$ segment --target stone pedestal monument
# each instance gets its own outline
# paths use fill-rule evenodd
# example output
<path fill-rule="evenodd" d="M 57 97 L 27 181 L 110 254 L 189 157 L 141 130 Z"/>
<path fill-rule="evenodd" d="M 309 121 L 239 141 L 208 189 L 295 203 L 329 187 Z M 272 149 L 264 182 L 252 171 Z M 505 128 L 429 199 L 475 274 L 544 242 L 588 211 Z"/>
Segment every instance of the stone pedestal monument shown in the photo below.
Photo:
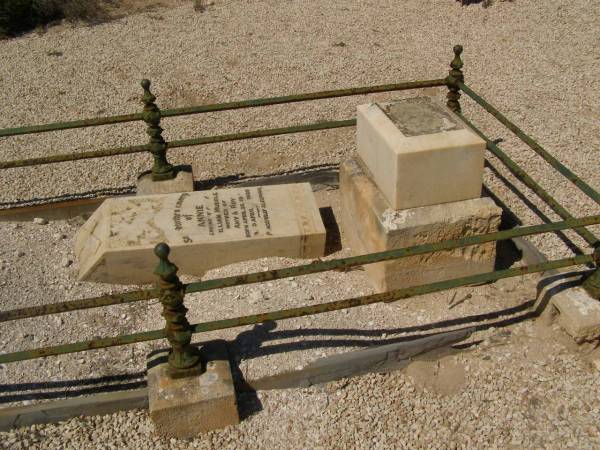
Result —
<path fill-rule="evenodd" d="M 357 115 L 357 149 L 359 157 L 342 163 L 340 171 L 340 182 L 346 234 L 356 253 L 370 253 L 497 231 L 500 221 L 501 211 L 490 198 L 481 198 L 485 142 L 476 135 L 451 110 L 428 97 L 416 97 L 389 103 L 376 103 L 358 106 Z M 495 261 L 495 242 L 368 265 L 364 267 L 378 291 L 385 291 L 485 272 L 493 270 Z"/>

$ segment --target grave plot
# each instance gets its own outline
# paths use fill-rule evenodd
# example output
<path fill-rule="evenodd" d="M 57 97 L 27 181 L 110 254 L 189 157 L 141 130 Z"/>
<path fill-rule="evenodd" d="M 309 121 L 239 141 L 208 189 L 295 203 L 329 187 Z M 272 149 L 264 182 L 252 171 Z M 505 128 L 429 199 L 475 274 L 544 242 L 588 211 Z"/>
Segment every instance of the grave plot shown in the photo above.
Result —
<path fill-rule="evenodd" d="M 262 99 L 163 111 L 156 106 L 148 80 L 142 81 L 144 110 L 141 114 L 0 130 L 0 137 L 138 120 L 146 121 L 151 142 L 147 145 L 1 162 L 3 169 L 151 151 L 155 164 L 140 180 L 138 196 L 109 198 L 86 220 L 57 221 L 53 226 L 78 234 L 75 240 L 76 266 L 80 279 L 125 284 L 157 282 L 156 286 L 106 295 L 101 285 L 77 285 L 86 298 L 8 308 L 0 313 L 8 351 L 0 356 L 0 363 L 9 364 L 2 377 L 24 381 L 35 373 L 57 374 L 89 372 L 97 373 L 101 385 L 127 371 L 125 388 L 145 385 L 143 367 L 148 362 L 148 391 L 142 391 L 160 434 L 184 437 L 239 422 L 235 392 L 308 385 L 362 373 L 404 367 L 414 358 L 431 358 L 434 351 L 452 352 L 451 344 L 477 345 L 472 333 L 537 317 L 546 310 L 556 290 L 568 298 L 560 316 L 569 318 L 567 331 L 580 341 L 598 338 L 598 323 L 582 323 L 571 313 L 567 291 L 576 293 L 576 309 L 596 312 L 600 286 L 596 251 L 587 249 L 573 257 L 537 262 L 521 237 L 573 229 L 594 249 L 598 240 L 585 226 L 600 224 L 600 216 L 594 215 L 576 219 L 461 113 L 460 94 L 467 94 L 595 202 L 600 202 L 600 195 L 463 82 L 461 47 L 456 45 L 449 75 L 442 79 Z M 358 160 L 341 163 L 339 192 L 322 191 L 314 194 L 308 184 L 265 185 L 185 192 L 176 180 L 181 171 L 167 161 L 167 150 L 185 146 L 344 127 L 358 125 Z M 375 104 L 359 108 L 357 120 L 352 119 L 167 142 L 162 138 L 161 117 L 245 108 L 368 93 L 422 88 L 433 86 L 448 86 L 447 104 L 442 106 L 425 99 Z M 490 192 L 482 198 L 483 149 L 488 149 L 564 220 L 557 222 L 514 228 L 501 227 L 502 203 Z M 22 349 L 24 322 L 56 323 L 52 341 Z M 578 267 L 566 284 L 536 291 L 552 282 L 534 278 L 551 270 Z M 62 312 L 87 325 L 74 342 L 56 343 L 69 329 Z M 509 242 L 510 252 L 497 252 L 497 242 Z M 32 206 L 4 214 L 30 215 Z M 370 351 L 339 357 L 341 353 L 366 347 Z M 286 258 L 314 258 L 327 253 L 325 257 L 308 263 Z M 184 409 L 189 414 L 174 426 L 174 417 Z M 395 303 L 412 306 L 410 314 L 405 314 Z M 147 355 L 169 343 L 156 359 Z M 39 415 L 20 415 L 21 420 L 40 420 Z M 63 368 L 52 367 L 51 358 L 64 364 Z M 57 322 L 49 322 L 48 314 L 59 314 Z M 94 202 L 69 206 L 94 208 Z M 553 282 L 565 279 L 552 272 Z M 465 304 L 473 314 L 463 315 Z M 70 354 L 86 355 L 75 361 Z"/>

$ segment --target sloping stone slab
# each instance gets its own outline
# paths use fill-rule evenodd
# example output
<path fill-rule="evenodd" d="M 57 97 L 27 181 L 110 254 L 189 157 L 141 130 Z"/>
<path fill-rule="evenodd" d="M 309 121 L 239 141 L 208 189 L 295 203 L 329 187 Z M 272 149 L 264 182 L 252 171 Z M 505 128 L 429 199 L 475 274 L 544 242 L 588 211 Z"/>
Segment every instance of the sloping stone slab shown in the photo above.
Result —
<path fill-rule="evenodd" d="M 78 416 L 103 415 L 125 410 L 148 408 L 147 388 L 142 388 L 135 390 L 105 393 L 68 399 L 57 400 L 33 405 L 9 407 L 0 409 L 0 431 L 5 431 L 15 428 L 37 424 L 54 423 L 66 420 Z"/>
<path fill-rule="evenodd" d="M 79 280 L 124 284 L 143 284 L 155 281 L 154 270 L 158 260 L 152 251 L 157 243 L 165 242 L 171 246 L 170 258 L 179 268 L 179 274 L 202 276 L 207 270 L 236 262 L 271 256 L 306 258 L 316 258 L 324 254 L 326 232 L 309 182 L 284 185 L 264 186 L 118 198 L 106 200 L 82 227 L 76 237 L 75 251 L 79 265 Z"/>

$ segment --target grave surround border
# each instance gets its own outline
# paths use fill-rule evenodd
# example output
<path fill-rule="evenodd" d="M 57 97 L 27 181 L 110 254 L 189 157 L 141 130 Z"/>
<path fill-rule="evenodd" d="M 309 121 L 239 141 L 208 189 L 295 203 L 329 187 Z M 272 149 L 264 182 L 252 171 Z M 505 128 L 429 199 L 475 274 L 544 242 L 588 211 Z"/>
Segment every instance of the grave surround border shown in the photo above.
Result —
<path fill-rule="evenodd" d="M 154 156 L 153 178 L 157 181 L 170 178 L 166 150 L 213 143 L 355 126 L 355 119 L 328 121 L 312 124 L 179 140 L 167 143 L 161 137 L 160 118 L 331 98 L 354 95 L 441 86 L 448 86 L 447 106 L 469 125 L 486 141 L 486 147 L 520 180 L 561 217 L 562 221 L 404 249 L 321 262 L 271 271 L 181 285 L 182 294 L 270 280 L 372 263 L 450 248 L 472 245 L 490 240 L 507 239 L 560 230 L 572 229 L 586 241 L 593 251 L 570 258 L 533 263 L 525 267 L 497 271 L 368 296 L 355 297 L 328 303 L 191 325 L 188 331 L 195 333 L 308 315 L 382 302 L 394 301 L 402 298 L 450 289 L 460 286 L 575 266 L 587 265 L 593 269 L 583 275 L 581 285 L 595 299 L 600 298 L 600 245 L 597 237 L 584 226 L 600 224 L 600 215 L 591 215 L 577 219 L 500 149 L 496 142 L 490 139 L 462 114 L 460 99 L 461 93 L 467 95 L 516 135 L 523 142 L 597 204 L 600 204 L 600 194 L 565 166 L 499 111 L 464 83 L 462 55 L 463 47 L 456 45 L 448 76 L 440 79 L 355 88 L 200 106 L 161 111 L 155 103 L 156 98 L 150 92 L 150 82 L 143 79 L 144 97 L 144 109 L 142 113 L 5 129 L 0 130 L 0 137 L 5 137 L 142 120 L 148 125 L 149 144 L 87 152 L 53 155 L 44 157 L 0 162 L 0 170 L 149 151 Z M 165 338 L 165 330 L 155 330 L 133 334 L 1 354 L 0 363 L 6 363 Z M 147 300 L 165 294 L 157 289 L 148 289 L 31 308 L 0 312 L 0 321 L 14 320 L 127 302 Z M 9 205 L 8 210 L 18 210 L 21 205 Z"/>

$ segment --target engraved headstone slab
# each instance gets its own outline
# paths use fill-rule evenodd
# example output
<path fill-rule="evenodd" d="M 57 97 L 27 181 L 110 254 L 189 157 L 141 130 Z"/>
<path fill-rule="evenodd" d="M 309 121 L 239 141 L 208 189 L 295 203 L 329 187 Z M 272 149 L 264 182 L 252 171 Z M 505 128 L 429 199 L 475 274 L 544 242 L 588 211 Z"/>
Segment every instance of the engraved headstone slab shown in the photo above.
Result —
<path fill-rule="evenodd" d="M 110 199 L 105 201 L 83 226 L 76 237 L 75 251 L 79 264 L 79 280 L 123 284 L 138 284 L 155 282 L 153 272 L 158 261 L 152 250 L 157 243 L 166 242 L 171 248 L 170 258 L 179 268 L 179 273 L 201 276 L 209 269 L 241 261 L 271 256 L 314 258 L 323 255 L 325 246 L 325 229 L 309 183 L 188 192 L 177 194 L 153 195 Z"/>

